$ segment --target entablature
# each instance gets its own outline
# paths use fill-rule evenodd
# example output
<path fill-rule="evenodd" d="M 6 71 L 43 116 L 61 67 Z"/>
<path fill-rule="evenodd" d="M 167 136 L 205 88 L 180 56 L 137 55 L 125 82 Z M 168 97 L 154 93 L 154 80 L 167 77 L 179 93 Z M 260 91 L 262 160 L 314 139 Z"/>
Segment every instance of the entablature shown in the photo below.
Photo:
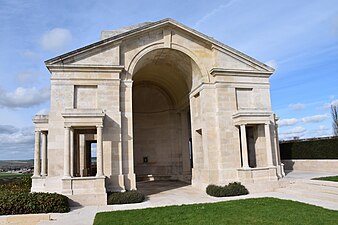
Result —
<path fill-rule="evenodd" d="M 61 114 L 65 121 L 64 122 L 64 126 L 67 127 L 88 127 L 95 126 L 95 127 L 99 126 L 103 126 L 104 119 L 105 115 L 105 112 L 101 109 L 65 109 L 65 112 Z"/>
<path fill-rule="evenodd" d="M 269 124 L 271 123 L 271 119 L 273 115 L 273 113 L 269 111 L 248 110 L 247 110 L 239 110 L 234 113 L 232 117 L 235 125 L 237 126 L 247 124 Z"/>

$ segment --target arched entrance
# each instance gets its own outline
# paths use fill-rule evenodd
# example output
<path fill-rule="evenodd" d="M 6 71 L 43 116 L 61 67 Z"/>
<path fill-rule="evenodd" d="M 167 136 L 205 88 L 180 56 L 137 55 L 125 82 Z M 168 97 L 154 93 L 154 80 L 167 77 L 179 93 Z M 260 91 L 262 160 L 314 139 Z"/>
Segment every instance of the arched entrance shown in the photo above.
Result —
<path fill-rule="evenodd" d="M 189 95 L 193 86 L 193 81 L 195 76 L 200 77 L 200 73 L 194 61 L 187 55 L 179 51 L 171 49 L 158 49 L 150 52 L 143 56 L 137 63 L 134 70 L 133 78 L 133 133 L 134 167 L 137 180 L 179 180 L 189 182 L 191 181 L 191 172 L 193 164 L 192 157 L 190 106 Z"/>

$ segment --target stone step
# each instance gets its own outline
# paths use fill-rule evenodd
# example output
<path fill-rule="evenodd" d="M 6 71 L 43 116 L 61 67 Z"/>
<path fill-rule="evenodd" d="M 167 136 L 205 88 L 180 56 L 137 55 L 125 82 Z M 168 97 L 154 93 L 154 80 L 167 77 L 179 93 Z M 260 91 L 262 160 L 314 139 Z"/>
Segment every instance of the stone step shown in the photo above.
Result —
<path fill-rule="evenodd" d="M 305 189 L 304 186 L 296 187 L 298 186 L 292 186 L 294 187 L 280 188 L 275 191 L 282 193 L 288 194 L 296 196 L 300 196 L 308 198 L 315 199 L 323 201 L 333 202 L 334 203 L 338 203 L 338 195 L 336 194 L 329 193 L 325 192 L 315 191 L 308 190 L 305 186 Z"/>

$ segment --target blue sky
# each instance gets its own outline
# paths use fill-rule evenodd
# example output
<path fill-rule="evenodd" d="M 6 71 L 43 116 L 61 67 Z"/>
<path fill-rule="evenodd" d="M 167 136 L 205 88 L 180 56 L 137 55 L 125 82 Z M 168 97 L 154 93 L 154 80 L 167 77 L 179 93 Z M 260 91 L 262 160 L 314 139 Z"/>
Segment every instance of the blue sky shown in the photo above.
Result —
<path fill-rule="evenodd" d="M 83 46 L 98 41 L 102 30 L 111 30 L 147 21 L 155 21 L 169 17 L 195 29 L 276 68 L 276 72 L 271 78 L 271 95 L 273 110 L 280 118 L 280 138 L 285 139 L 296 137 L 305 138 L 332 135 L 330 104 L 338 104 L 338 3 L 334 0 L 265 1 L 261 0 L 187 1 L 174 0 L 166 1 L 148 1 L 60 0 L 56 1 L 30 0 L 0 0 L 0 132 L 0 159 L 22 159 L 33 158 L 34 139 L 32 117 L 37 113 L 48 113 L 49 105 L 49 73 L 44 65 L 44 60 Z"/>

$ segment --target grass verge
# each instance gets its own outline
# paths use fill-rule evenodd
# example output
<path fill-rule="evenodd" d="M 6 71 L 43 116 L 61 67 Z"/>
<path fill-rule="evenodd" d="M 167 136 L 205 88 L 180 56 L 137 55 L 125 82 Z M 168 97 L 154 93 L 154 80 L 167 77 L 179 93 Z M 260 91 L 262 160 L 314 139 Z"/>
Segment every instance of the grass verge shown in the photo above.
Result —
<path fill-rule="evenodd" d="M 338 182 L 338 176 L 327 176 L 329 177 L 324 177 L 314 178 L 311 180 L 318 180 L 329 181 Z"/>
<path fill-rule="evenodd" d="M 95 218 L 94 225 L 112 225 L 116 224 L 123 225 L 133 225 L 152 224 L 167 225 L 171 224 L 186 225 L 224 224 L 239 225 L 245 224 L 256 225 L 272 224 L 276 225 L 295 224 L 299 225 L 336 224 L 338 220 L 338 211 L 330 210 L 315 206 L 288 200 L 282 200 L 274 198 L 257 198 L 255 199 L 249 199 L 228 201 L 216 203 L 200 204 L 153 208 L 134 210 L 107 212 L 98 213 Z"/>

